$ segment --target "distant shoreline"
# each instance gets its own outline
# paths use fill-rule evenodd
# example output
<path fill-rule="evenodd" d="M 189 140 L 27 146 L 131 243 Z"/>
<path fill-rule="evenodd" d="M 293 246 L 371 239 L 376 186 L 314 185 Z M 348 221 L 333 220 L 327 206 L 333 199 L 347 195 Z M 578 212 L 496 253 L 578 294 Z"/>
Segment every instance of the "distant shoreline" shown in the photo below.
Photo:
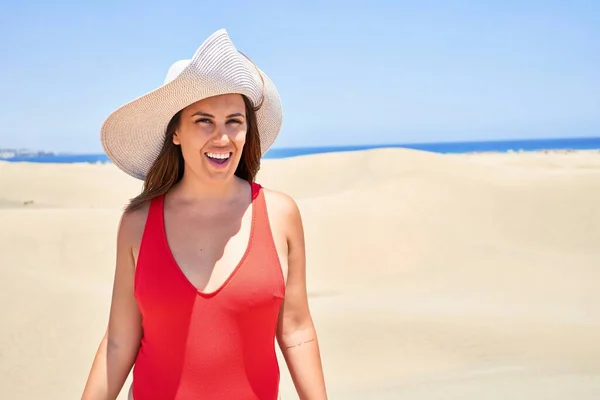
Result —
<path fill-rule="evenodd" d="M 363 145 L 335 146 L 309 147 L 273 148 L 265 154 L 264 159 L 276 159 L 315 154 L 368 150 L 384 148 L 403 148 L 442 153 L 481 153 L 549 151 L 600 150 L 600 137 L 585 137 L 581 138 L 522 139 L 513 140 L 470 141 L 393 144 Z M 22 150 L 0 149 L 0 160 L 12 162 L 61 163 L 109 163 L 110 161 L 105 154 L 76 154 L 54 153 L 41 151 L 37 152 Z"/>

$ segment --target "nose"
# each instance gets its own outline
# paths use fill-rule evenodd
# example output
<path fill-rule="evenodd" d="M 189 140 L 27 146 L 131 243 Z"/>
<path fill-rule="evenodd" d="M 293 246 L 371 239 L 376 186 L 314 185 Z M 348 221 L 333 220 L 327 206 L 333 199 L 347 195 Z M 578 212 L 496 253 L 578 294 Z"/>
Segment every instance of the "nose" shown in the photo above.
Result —
<path fill-rule="evenodd" d="M 225 129 L 219 129 L 217 132 L 215 137 L 213 141 L 215 145 L 220 146 L 224 146 L 228 145 L 231 141 L 231 139 Z"/>

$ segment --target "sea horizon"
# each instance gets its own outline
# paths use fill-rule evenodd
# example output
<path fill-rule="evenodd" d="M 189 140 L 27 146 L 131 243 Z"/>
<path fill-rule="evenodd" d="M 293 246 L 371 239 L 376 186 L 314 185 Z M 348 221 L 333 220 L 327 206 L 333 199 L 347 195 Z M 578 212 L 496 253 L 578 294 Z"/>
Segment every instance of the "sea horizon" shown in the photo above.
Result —
<path fill-rule="evenodd" d="M 321 146 L 280 147 L 271 149 L 262 157 L 266 159 L 277 159 L 316 154 L 366 150 L 386 148 L 403 148 L 442 153 L 465 153 L 527 151 L 560 150 L 600 150 L 600 137 L 572 137 L 568 138 L 503 139 L 467 141 L 453 141 L 410 143 L 366 144 L 335 146 L 331 145 Z M 27 155 L 17 155 L 10 157 L 0 157 L 0 161 L 17 162 L 50 163 L 106 163 L 111 162 L 105 153 L 84 153 L 48 152 L 41 150 Z"/>

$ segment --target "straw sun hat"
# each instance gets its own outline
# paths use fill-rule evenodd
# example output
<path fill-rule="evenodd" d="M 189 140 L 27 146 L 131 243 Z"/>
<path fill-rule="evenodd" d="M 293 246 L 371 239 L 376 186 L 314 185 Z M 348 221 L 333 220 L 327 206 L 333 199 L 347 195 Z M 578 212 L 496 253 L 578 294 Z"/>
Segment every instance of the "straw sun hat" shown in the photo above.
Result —
<path fill-rule="evenodd" d="M 180 60 L 171 65 L 162 86 L 120 107 L 110 114 L 104 122 L 101 129 L 101 142 L 105 152 L 114 164 L 129 175 L 143 180 L 159 153 L 164 143 L 167 125 L 173 116 L 183 108 L 202 99 L 222 94 L 235 93 L 246 95 L 255 107 L 260 106 L 256 114 L 262 154 L 266 152 L 276 139 L 282 124 L 282 110 L 280 98 L 276 88 L 270 79 L 248 58 L 236 49 L 224 28 L 209 36 L 200 46 L 190 60 Z"/>

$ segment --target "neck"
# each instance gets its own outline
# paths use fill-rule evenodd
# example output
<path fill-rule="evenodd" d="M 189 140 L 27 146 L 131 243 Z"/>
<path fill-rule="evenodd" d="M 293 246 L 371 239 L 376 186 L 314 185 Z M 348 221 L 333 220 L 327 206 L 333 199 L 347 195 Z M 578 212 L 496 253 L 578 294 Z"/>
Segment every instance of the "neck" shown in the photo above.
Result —
<path fill-rule="evenodd" d="M 177 191 L 184 197 L 190 200 L 199 202 L 214 201 L 223 202 L 234 198 L 238 195 L 241 185 L 241 181 L 236 175 L 224 181 L 208 182 L 193 174 L 185 173 L 181 180 L 177 185 Z"/>

